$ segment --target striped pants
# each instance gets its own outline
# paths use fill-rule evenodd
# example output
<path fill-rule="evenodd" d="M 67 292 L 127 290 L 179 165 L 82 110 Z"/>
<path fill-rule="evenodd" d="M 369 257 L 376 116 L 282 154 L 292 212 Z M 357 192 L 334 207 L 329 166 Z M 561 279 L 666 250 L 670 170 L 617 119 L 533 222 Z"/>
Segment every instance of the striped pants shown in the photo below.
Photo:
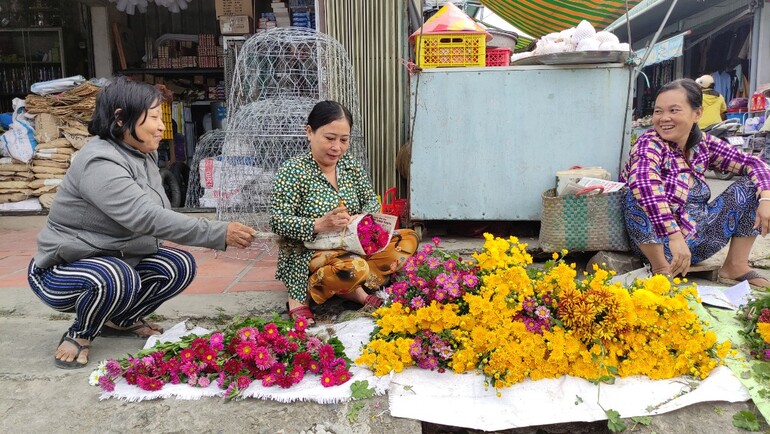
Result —
<path fill-rule="evenodd" d="M 104 323 L 109 320 L 121 327 L 129 326 L 158 308 L 161 304 L 182 292 L 193 280 L 197 268 L 193 256 L 186 251 L 161 246 L 156 254 L 145 257 L 133 268 L 122 260 L 114 257 L 94 257 L 43 269 L 39 268 L 31 260 L 28 271 L 28 280 L 33 291 L 45 304 L 58 311 L 75 313 L 75 320 L 68 332 L 68 336 L 73 338 L 92 339 L 99 334 Z"/>

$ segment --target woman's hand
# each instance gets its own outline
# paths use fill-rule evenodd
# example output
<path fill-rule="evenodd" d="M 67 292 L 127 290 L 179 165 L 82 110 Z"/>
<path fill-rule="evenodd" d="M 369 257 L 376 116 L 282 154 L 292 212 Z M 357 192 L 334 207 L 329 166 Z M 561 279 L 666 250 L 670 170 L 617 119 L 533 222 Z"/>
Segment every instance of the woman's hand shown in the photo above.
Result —
<path fill-rule="evenodd" d="M 691 253 L 689 248 L 680 231 L 669 236 L 669 248 L 672 255 L 672 258 L 670 270 L 671 276 L 676 276 L 681 274 L 684 278 L 689 270 L 691 263 Z"/>
<path fill-rule="evenodd" d="M 760 201 L 757 208 L 755 222 L 753 228 L 756 229 L 761 229 L 761 234 L 763 237 L 770 233 L 770 201 Z"/>
<path fill-rule="evenodd" d="M 226 238 L 226 245 L 241 248 L 246 248 L 250 246 L 254 239 L 257 231 L 250 227 L 237 222 L 230 222 L 227 227 Z"/>
<path fill-rule="evenodd" d="M 315 220 L 314 231 L 315 233 L 324 232 L 337 231 L 342 229 L 348 225 L 351 220 L 351 216 L 349 215 L 346 207 L 341 206 L 334 209 L 322 217 Z"/>

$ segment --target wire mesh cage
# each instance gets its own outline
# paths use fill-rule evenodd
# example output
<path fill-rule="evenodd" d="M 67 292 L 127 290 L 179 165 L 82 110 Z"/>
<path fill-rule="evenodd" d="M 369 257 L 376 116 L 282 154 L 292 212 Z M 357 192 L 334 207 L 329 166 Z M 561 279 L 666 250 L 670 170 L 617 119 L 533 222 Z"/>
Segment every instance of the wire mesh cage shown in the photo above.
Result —
<path fill-rule="evenodd" d="M 228 117 L 222 143 L 222 154 L 209 162 L 218 171 L 220 188 L 217 198 L 217 219 L 226 221 L 235 220 L 255 228 L 259 238 L 247 251 L 227 251 L 228 256 L 251 258 L 273 248 L 278 237 L 271 233 L 270 212 L 272 201 L 272 185 L 275 172 L 283 162 L 309 150 L 305 129 L 308 114 L 319 100 L 335 100 L 346 106 L 352 113 L 354 120 L 348 152 L 366 167 L 367 161 L 358 100 L 352 65 L 344 48 L 335 39 L 311 29 L 290 27 L 273 29 L 251 36 L 239 49 L 233 72 L 228 101 Z"/>
<path fill-rule="evenodd" d="M 199 138 L 195 147 L 195 151 L 191 162 L 187 191 L 185 201 L 185 207 L 190 208 L 205 207 L 216 208 L 218 197 L 215 193 L 217 191 L 218 175 L 214 170 L 216 158 L 221 156 L 225 134 L 224 130 L 216 129 L 206 133 Z"/>

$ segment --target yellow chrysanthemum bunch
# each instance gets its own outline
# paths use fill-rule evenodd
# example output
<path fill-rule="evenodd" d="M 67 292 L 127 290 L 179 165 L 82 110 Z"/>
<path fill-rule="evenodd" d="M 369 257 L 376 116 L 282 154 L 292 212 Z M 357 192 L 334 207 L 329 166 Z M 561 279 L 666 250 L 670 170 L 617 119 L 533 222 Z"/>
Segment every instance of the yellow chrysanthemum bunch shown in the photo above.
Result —
<path fill-rule="evenodd" d="M 689 303 L 696 303 L 694 285 L 679 286 L 680 281 L 671 282 L 662 275 L 635 282 L 630 289 L 610 281 L 615 274 L 597 267 L 581 281 L 576 280 L 575 266 L 564 263 L 556 253 L 541 271 L 529 267 L 533 260 L 516 238 L 501 239 L 485 234 L 486 241 L 482 251 L 472 256 L 477 262 L 481 285 L 478 291 L 465 293 L 459 300 L 446 304 L 435 303 L 414 309 L 393 303 L 376 311 L 377 329 L 356 362 L 373 368 L 378 375 L 414 364 L 410 356 L 421 359 L 420 366 L 433 368 L 414 341 L 423 331 L 449 337 L 452 353 L 445 366 L 458 373 L 479 369 L 485 376 L 488 385 L 500 389 L 529 378 L 534 380 L 568 375 L 594 380 L 613 375 L 645 375 L 657 380 L 686 374 L 703 379 L 730 350 L 730 342 L 718 343 L 715 335 L 697 315 Z"/>

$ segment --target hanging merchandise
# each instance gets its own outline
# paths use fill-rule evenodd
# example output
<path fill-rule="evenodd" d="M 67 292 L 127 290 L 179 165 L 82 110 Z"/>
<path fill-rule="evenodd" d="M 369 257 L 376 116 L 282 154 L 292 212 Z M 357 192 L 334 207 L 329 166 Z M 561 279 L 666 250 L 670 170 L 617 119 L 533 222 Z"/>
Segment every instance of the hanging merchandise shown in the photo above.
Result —
<path fill-rule="evenodd" d="M 193 0 L 110 0 L 110 2 L 115 3 L 118 10 L 133 16 L 137 10 L 141 13 L 146 13 L 148 4 L 153 2 L 160 6 L 166 7 L 172 13 L 178 13 L 182 10 L 187 10 L 188 4 Z"/>

